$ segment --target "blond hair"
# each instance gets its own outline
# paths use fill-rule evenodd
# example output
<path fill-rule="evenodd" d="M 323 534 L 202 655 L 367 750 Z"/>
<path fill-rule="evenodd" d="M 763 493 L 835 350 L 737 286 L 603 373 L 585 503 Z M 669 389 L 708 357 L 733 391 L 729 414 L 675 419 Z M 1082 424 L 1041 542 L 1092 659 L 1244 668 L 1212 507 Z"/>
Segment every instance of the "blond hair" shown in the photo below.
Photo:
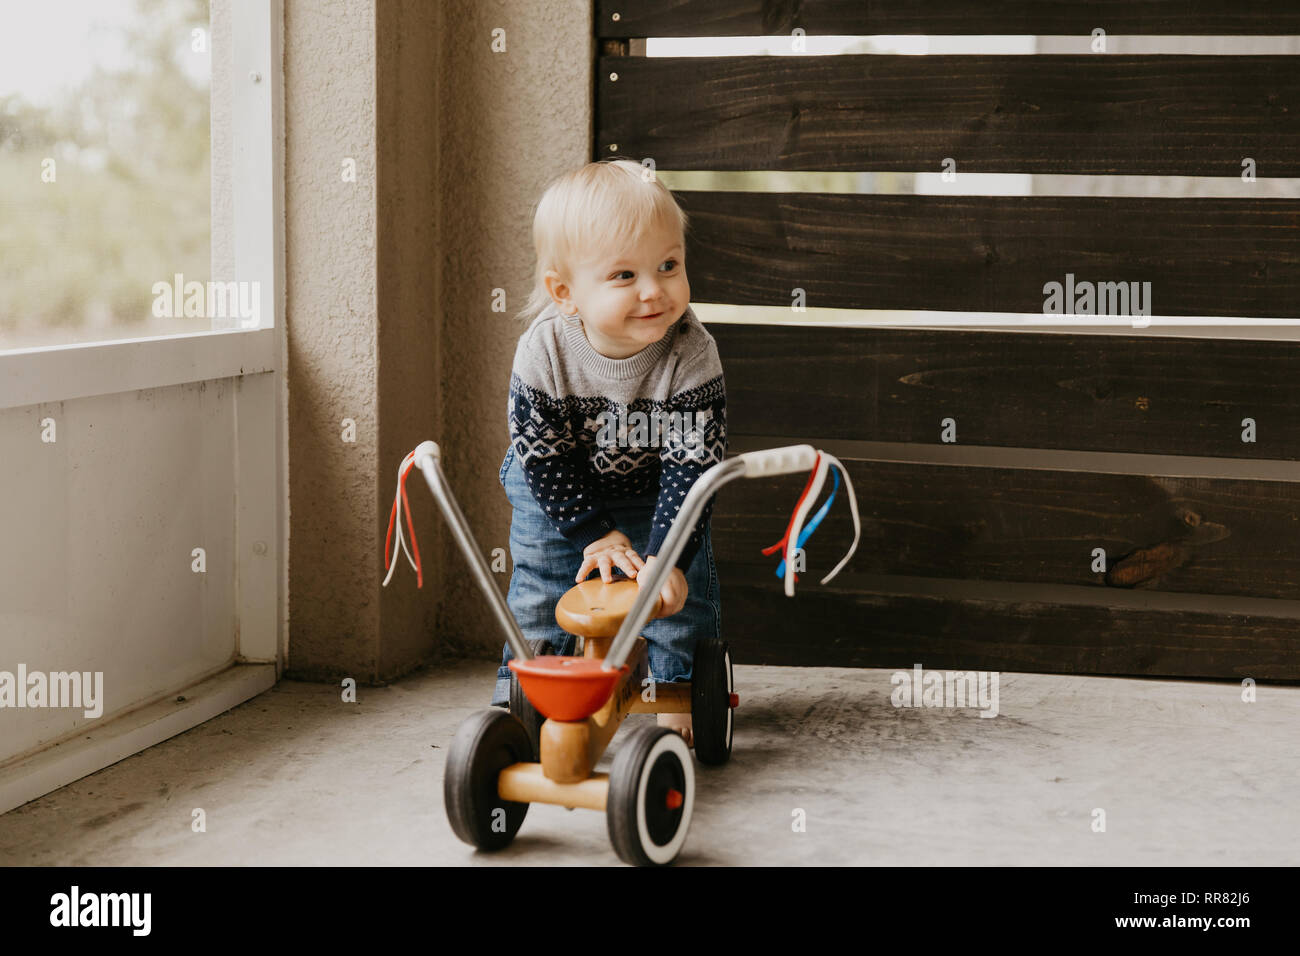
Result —
<path fill-rule="evenodd" d="M 631 160 L 607 158 L 562 174 L 549 184 L 535 206 L 533 237 L 536 260 L 533 286 L 525 307 L 515 317 L 529 324 L 553 301 L 543 282 L 546 272 L 553 269 L 571 281 L 571 265 L 589 251 L 615 248 L 635 241 L 654 228 L 678 229 L 684 246 L 688 218 L 671 193 L 653 174 L 653 169 Z"/>

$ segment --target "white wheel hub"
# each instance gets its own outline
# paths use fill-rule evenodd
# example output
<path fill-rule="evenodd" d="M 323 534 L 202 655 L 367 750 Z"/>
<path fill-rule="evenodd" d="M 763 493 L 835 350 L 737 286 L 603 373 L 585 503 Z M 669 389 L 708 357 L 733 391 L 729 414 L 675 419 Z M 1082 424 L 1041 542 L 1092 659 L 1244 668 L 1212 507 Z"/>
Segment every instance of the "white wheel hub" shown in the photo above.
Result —
<path fill-rule="evenodd" d="M 695 791 L 694 766 L 690 751 L 681 735 L 675 732 L 671 732 L 658 738 L 643 761 L 637 786 L 636 819 L 638 841 L 646 854 L 655 864 L 664 864 L 675 858 L 685 842 L 692 816 Z M 651 837 L 647 823 L 646 806 L 648 783 L 654 767 L 662 754 L 667 752 L 674 753 L 683 772 L 684 788 L 680 822 L 671 840 L 663 845 L 656 844 Z"/>

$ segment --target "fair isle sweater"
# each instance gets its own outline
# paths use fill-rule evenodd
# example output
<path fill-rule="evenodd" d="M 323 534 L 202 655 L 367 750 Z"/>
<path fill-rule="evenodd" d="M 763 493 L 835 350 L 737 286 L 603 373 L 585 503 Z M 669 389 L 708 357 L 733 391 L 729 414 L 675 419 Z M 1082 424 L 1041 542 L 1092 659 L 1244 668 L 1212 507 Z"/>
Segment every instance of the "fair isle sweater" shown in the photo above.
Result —
<path fill-rule="evenodd" d="M 656 494 L 657 500 L 644 556 L 657 555 L 690 487 L 704 471 L 726 457 L 725 387 L 715 342 L 689 306 L 659 341 L 625 359 L 611 359 L 598 352 L 588 341 L 579 316 L 565 316 L 553 302 L 537 317 L 519 340 L 510 379 L 508 414 L 511 440 L 532 494 L 558 532 L 581 550 L 617 527 L 605 503 Z M 700 548 L 714 504 L 709 500 L 675 565 L 685 571 Z"/>

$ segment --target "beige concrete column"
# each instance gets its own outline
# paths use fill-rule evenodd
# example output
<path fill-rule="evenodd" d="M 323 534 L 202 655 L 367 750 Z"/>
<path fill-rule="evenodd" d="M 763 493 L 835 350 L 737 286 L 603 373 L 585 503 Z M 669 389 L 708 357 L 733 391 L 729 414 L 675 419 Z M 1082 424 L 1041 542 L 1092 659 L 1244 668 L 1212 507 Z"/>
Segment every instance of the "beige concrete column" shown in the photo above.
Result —
<path fill-rule="evenodd" d="M 376 121 L 378 202 L 378 389 L 380 470 L 377 492 L 373 572 L 378 585 L 385 573 L 380 560 L 400 459 L 426 438 L 442 444 L 439 423 L 443 401 L 439 371 L 441 351 L 444 279 L 438 263 L 443 234 L 439 184 L 443 31 L 444 4 L 418 0 L 378 0 L 375 43 Z M 376 672 L 380 679 L 394 678 L 433 656 L 444 637 L 435 624 L 450 569 L 440 554 L 439 541 L 451 538 L 421 475 L 413 470 L 407 488 L 421 553 L 424 587 L 417 590 L 416 575 L 404 556 L 388 588 L 377 588 L 380 613 Z"/>
<path fill-rule="evenodd" d="M 497 478 L 509 441 L 506 408 L 510 368 L 521 329 L 509 318 L 525 301 L 531 284 L 533 206 L 550 178 L 591 158 L 594 76 L 593 4 L 584 0 L 494 0 L 448 0 L 443 4 L 440 175 L 441 379 L 443 398 L 438 440 L 449 458 L 447 471 L 483 549 L 509 548 L 510 507 Z M 440 651 L 464 654 L 499 654 L 503 641 L 449 536 L 444 536 L 439 557 L 448 571 L 438 625 Z M 506 313 L 491 311 L 495 289 L 505 290 Z M 493 29 L 504 30 L 505 52 L 492 52 Z M 509 581 L 508 570 L 498 576 L 503 593 Z"/>
<path fill-rule="evenodd" d="M 368 683 L 378 676 L 380 642 L 377 568 L 382 568 L 375 530 L 380 466 L 377 403 L 377 364 L 375 0 L 284 0 L 284 81 L 289 491 L 289 632 L 286 677 L 351 678 Z M 344 441 L 344 421 L 355 421 L 355 442 Z M 344 177 L 350 161 L 355 162 L 355 183 Z"/>
<path fill-rule="evenodd" d="M 507 547 L 510 509 L 496 477 L 508 442 L 506 402 L 511 361 L 520 330 L 509 318 L 525 299 L 530 283 L 532 206 L 550 176 L 589 159 L 594 42 L 590 4 L 576 0 L 542 3 L 519 0 L 285 0 L 286 227 L 290 493 L 288 677 L 384 681 L 441 656 L 497 653 L 502 641 L 432 498 L 416 474 L 408 482 L 425 576 L 421 591 L 404 559 L 388 588 L 382 588 L 384 538 L 399 460 L 421 440 L 431 437 L 444 451 L 444 469 L 484 551 Z M 356 442 L 343 441 L 345 418 L 356 422 Z M 355 183 L 344 177 L 346 161 L 355 161 Z M 502 289 L 507 312 L 492 311 Z"/>

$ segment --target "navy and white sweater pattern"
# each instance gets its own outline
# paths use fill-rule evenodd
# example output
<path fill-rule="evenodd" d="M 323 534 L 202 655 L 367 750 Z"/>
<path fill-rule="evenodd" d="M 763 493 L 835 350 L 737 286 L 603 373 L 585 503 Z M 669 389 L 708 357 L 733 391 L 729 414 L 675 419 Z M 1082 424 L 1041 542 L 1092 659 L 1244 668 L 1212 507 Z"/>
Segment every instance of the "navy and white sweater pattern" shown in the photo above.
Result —
<path fill-rule="evenodd" d="M 520 461 L 530 491 L 558 532 L 581 550 L 617 526 L 604 502 L 656 496 L 655 509 L 645 556 L 657 554 L 690 488 L 703 472 L 726 457 L 727 441 L 724 380 L 715 342 L 689 306 L 660 341 L 625 359 L 609 359 L 590 346 L 578 316 L 565 316 L 552 304 L 532 323 L 519 342 L 510 381 L 508 416 L 512 447 Z M 684 571 L 698 552 L 714 506 L 709 500 L 675 564 Z"/>

